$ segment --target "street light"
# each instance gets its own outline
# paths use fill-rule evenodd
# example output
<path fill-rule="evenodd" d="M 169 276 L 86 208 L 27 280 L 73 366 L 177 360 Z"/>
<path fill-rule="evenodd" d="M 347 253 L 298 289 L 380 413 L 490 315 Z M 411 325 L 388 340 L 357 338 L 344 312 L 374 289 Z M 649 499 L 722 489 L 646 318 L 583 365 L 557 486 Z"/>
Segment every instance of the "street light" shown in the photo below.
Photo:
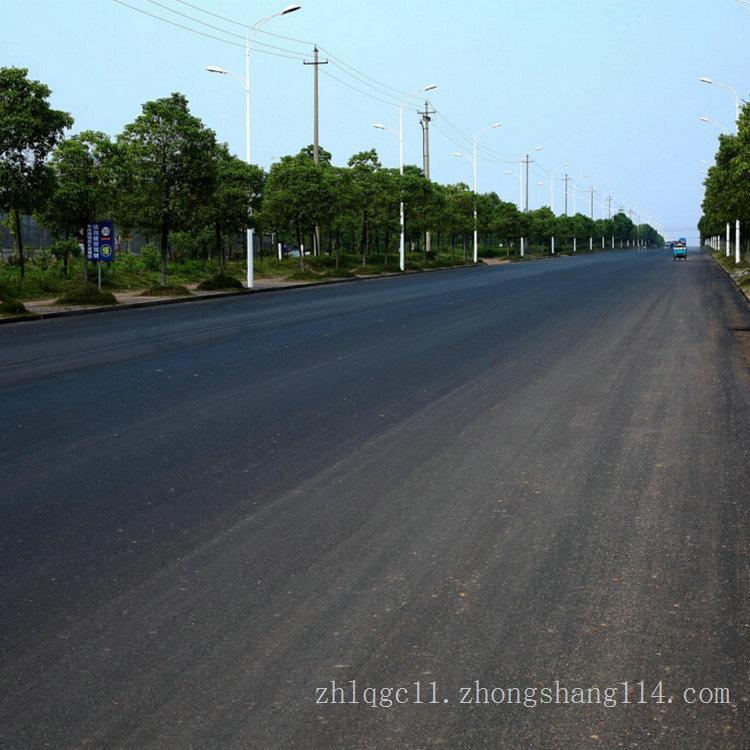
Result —
<path fill-rule="evenodd" d="M 711 85 L 716 85 L 728 91 L 733 100 L 735 105 L 736 115 L 735 122 L 739 120 L 743 101 L 735 89 L 727 84 L 715 81 L 707 76 L 701 76 L 698 80 L 703 83 Z"/>
<path fill-rule="evenodd" d="M 528 188 L 529 184 L 529 175 L 530 153 L 543 150 L 543 146 L 537 146 L 527 150 L 525 154 L 521 158 L 521 168 L 519 176 L 521 196 L 520 198 L 519 205 L 524 204 L 524 211 L 528 211 L 529 207 L 529 192 Z M 524 199 L 524 180 L 523 176 L 524 172 L 523 167 L 525 163 L 525 202 Z"/>
<path fill-rule="evenodd" d="M 705 116 L 700 116 L 700 121 L 704 123 L 713 125 L 719 128 L 724 134 L 728 134 L 729 132 L 722 124 Z"/>
<path fill-rule="evenodd" d="M 539 181 L 537 184 L 538 186 L 544 190 L 546 190 L 546 186 L 547 187 L 545 182 Z M 542 200 L 543 202 L 543 199 Z"/>
<path fill-rule="evenodd" d="M 551 196 L 551 200 L 550 207 L 554 214 L 554 188 L 555 172 L 559 170 L 554 169 L 552 172 L 550 178 Z M 564 169 L 570 166 L 570 162 L 565 162 L 561 165 L 560 169 Z"/>
<path fill-rule="evenodd" d="M 291 4 L 276 13 L 263 17 L 248 29 L 245 47 L 245 77 L 215 65 L 206 66 L 206 70 L 211 73 L 233 77 L 242 83 L 245 94 L 245 140 L 246 162 L 251 164 L 251 118 L 250 64 L 251 46 L 255 35 L 262 25 L 276 17 L 286 15 L 301 9 L 301 4 Z M 247 274 L 246 285 L 248 289 L 253 288 L 253 273 L 254 231 L 253 227 L 247 227 Z"/>
<path fill-rule="evenodd" d="M 586 179 L 590 176 L 587 173 L 581 176 L 572 180 L 571 181 L 573 185 L 573 196 L 574 210 L 574 214 L 577 214 L 577 197 L 576 192 L 577 182 L 584 179 Z"/>
<path fill-rule="evenodd" d="M 473 253 L 474 263 L 478 263 L 478 215 L 477 208 L 478 194 L 477 171 L 477 142 L 482 133 L 501 127 L 502 122 L 497 122 L 476 132 L 473 141 L 473 180 L 474 202 L 474 220 Z"/>
<path fill-rule="evenodd" d="M 437 84 L 430 84 L 411 93 L 404 96 L 401 101 L 399 107 L 399 132 L 380 123 L 375 123 L 373 127 L 380 130 L 386 130 L 397 135 L 399 142 L 399 167 L 400 175 L 403 176 L 404 168 L 404 108 L 406 100 L 420 93 L 431 91 L 437 88 Z M 405 271 L 405 219 L 403 195 L 403 189 L 401 190 L 400 211 L 400 235 L 399 262 L 401 271 Z"/>

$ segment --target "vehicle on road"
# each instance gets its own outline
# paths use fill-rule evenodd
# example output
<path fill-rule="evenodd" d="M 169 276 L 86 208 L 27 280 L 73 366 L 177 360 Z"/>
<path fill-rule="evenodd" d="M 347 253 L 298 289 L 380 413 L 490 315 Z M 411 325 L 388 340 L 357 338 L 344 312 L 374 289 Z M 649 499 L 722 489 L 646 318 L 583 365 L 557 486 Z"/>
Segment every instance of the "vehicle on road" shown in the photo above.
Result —
<path fill-rule="evenodd" d="M 687 248 L 685 243 L 681 241 L 673 243 L 672 249 L 672 253 L 673 261 L 682 260 L 687 260 Z"/>

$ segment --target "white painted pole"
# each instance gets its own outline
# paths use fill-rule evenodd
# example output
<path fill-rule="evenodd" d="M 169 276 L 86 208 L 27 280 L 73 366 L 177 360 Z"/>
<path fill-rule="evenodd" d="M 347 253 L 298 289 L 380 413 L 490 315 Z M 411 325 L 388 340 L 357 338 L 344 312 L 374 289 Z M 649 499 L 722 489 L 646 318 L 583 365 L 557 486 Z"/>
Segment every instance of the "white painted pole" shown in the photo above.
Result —
<path fill-rule="evenodd" d="M 245 82 L 245 139 L 246 161 L 249 166 L 251 163 L 251 127 L 250 123 L 251 111 L 250 70 L 250 39 L 252 31 L 250 31 L 246 37 Z M 246 233 L 246 241 L 247 245 L 246 252 L 247 273 L 246 274 L 246 285 L 248 289 L 253 288 L 254 281 L 253 274 L 254 228 L 248 227 Z"/>
<path fill-rule="evenodd" d="M 525 257 L 525 239 L 526 238 L 522 237 L 520 239 L 520 243 L 521 257 Z"/>
<path fill-rule="evenodd" d="M 574 253 L 577 252 L 577 239 L 575 236 L 573 239 L 573 251 Z"/>
<path fill-rule="evenodd" d="M 725 249 L 726 257 L 729 257 L 731 253 L 731 227 L 728 221 L 726 224 L 726 245 Z"/>
<path fill-rule="evenodd" d="M 550 208 L 553 213 L 554 213 L 554 174 L 553 172 L 550 179 L 551 189 L 551 197 Z"/>
<path fill-rule="evenodd" d="M 553 235 L 551 238 L 551 254 L 554 255 L 555 255 L 555 238 Z"/>
<path fill-rule="evenodd" d="M 478 224 L 477 203 L 478 199 L 477 188 L 477 136 L 475 136 L 473 143 L 473 180 L 474 202 L 474 210 L 473 214 L 474 222 L 473 245 L 473 261 L 476 265 L 478 261 Z"/>
<path fill-rule="evenodd" d="M 740 230 L 740 220 L 736 220 L 736 226 L 735 249 L 735 263 L 738 264 L 741 262 L 741 254 L 740 243 L 741 239 Z"/>
<path fill-rule="evenodd" d="M 402 191 L 400 203 L 400 229 L 399 262 L 401 272 L 405 271 L 405 217 L 404 208 L 403 193 Z M 399 142 L 400 158 L 399 165 L 400 175 L 403 176 L 404 170 L 404 105 L 402 101 L 400 109 L 400 119 Z"/>

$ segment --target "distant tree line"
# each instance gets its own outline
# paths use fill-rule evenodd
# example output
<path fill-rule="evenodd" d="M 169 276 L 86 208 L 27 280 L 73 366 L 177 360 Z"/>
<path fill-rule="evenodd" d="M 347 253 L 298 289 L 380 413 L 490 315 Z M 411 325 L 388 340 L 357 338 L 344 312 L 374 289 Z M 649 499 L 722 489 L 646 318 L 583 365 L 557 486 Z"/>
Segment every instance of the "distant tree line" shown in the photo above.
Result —
<path fill-rule="evenodd" d="M 371 255 L 394 260 L 399 244 L 399 202 L 406 205 L 406 233 L 410 245 L 426 254 L 425 231 L 434 234 L 433 251 L 467 257 L 469 240 L 474 228 L 473 212 L 476 203 L 479 232 L 485 253 L 517 246 L 522 237 L 545 246 L 554 235 L 560 248 L 599 237 L 622 244 L 639 240 L 655 245 L 663 241 L 650 225 L 637 226 L 621 212 L 609 220 L 595 221 L 581 214 L 556 217 L 548 207 L 524 213 L 492 192 L 475 196 L 466 184 L 442 185 L 426 179 L 418 167 L 407 165 L 402 176 L 398 170 L 383 167 L 374 149 L 351 156 L 346 167 L 334 166 L 325 148 L 316 164 L 310 146 L 273 164 L 268 173 L 231 155 L 226 145 L 217 141 L 215 133 L 190 113 L 187 99 L 180 93 L 143 104 L 142 113 L 113 139 L 101 132 L 87 131 L 65 138 L 64 133 L 74 125 L 70 114 L 50 108 L 48 86 L 28 79 L 25 68 L 0 68 L 0 210 L 7 214 L 20 269 L 24 275 L 23 215 L 31 214 L 59 238 L 74 238 L 88 223 L 111 217 L 125 238 L 137 230 L 158 241 L 161 263 L 161 283 L 166 285 L 168 261 L 175 248 L 175 237 L 190 233 L 201 239 L 203 253 L 212 249 L 223 266 L 226 236 L 235 237 L 250 224 L 260 233 L 319 254 L 358 254 L 365 265 Z M 304 252 L 299 252 L 299 262 L 304 267 Z M 84 280 L 88 276 L 84 251 Z"/>

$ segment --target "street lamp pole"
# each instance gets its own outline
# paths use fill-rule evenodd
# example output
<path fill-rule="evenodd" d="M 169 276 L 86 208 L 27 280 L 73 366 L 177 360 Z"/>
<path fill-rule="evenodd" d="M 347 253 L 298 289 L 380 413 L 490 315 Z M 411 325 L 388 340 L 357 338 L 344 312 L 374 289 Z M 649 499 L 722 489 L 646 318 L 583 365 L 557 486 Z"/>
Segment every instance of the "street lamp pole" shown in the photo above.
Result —
<path fill-rule="evenodd" d="M 551 174 L 550 181 L 551 195 L 551 199 L 550 208 L 554 214 L 554 192 L 555 170 Z M 567 175 L 565 178 L 566 185 L 565 201 L 565 212 L 567 215 Z M 566 162 L 561 165 L 561 169 L 564 169 L 570 166 L 570 162 Z"/>
<path fill-rule="evenodd" d="M 736 123 L 739 119 L 743 103 L 743 101 L 736 90 L 731 86 L 722 82 L 718 82 L 706 76 L 701 76 L 698 81 L 710 85 L 716 85 L 726 90 L 732 98 L 735 105 L 735 110 L 736 114 L 735 121 Z"/>
<path fill-rule="evenodd" d="M 420 93 L 430 91 L 437 88 L 437 84 L 431 84 L 406 95 L 401 101 L 399 107 L 399 130 L 397 131 L 380 123 L 375 123 L 372 127 L 382 130 L 386 130 L 394 134 L 398 138 L 399 144 L 399 172 L 401 177 L 403 177 L 404 171 L 404 111 L 406 100 Z M 400 232 L 399 255 L 399 266 L 401 271 L 405 271 L 405 212 L 403 196 L 403 189 L 400 190 Z"/>
<path fill-rule="evenodd" d="M 473 178 L 474 208 L 473 217 L 474 221 L 473 244 L 473 258 L 475 265 L 478 261 L 478 205 L 477 160 L 477 144 L 479 136 L 483 133 L 501 126 L 502 122 L 496 122 L 491 125 L 478 131 L 475 135 L 473 141 Z"/>
<path fill-rule="evenodd" d="M 706 124 L 710 124 L 715 126 L 719 128 L 724 134 L 729 134 L 729 131 L 719 122 L 711 119 L 705 116 L 700 116 L 700 121 Z"/>
<path fill-rule="evenodd" d="M 207 66 L 206 71 L 213 73 L 234 77 L 242 83 L 245 95 L 245 156 L 247 164 L 251 164 L 251 113 L 250 62 L 252 41 L 260 27 L 273 18 L 291 13 L 301 9 L 302 5 L 292 4 L 278 12 L 262 18 L 249 28 L 246 36 L 245 53 L 245 77 L 216 66 Z M 246 233 L 247 251 L 247 270 L 246 285 L 248 289 L 253 288 L 254 283 L 253 270 L 254 230 L 253 226 L 248 226 Z M 251 205 L 248 212 L 252 211 Z"/>

